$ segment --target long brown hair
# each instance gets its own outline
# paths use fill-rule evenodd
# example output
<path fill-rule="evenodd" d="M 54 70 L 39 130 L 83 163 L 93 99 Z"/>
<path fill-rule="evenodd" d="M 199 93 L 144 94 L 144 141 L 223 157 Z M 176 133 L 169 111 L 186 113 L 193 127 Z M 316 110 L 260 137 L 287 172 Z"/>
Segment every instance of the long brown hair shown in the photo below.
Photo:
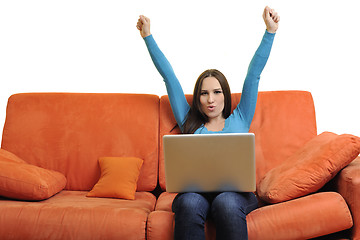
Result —
<path fill-rule="evenodd" d="M 183 126 L 183 133 L 194 133 L 201 125 L 206 123 L 209 121 L 208 117 L 201 109 L 201 105 L 200 101 L 201 91 L 202 84 L 204 79 L 208 77 L 215 77 L 219 82 L 221 86 L 224 96 L 224 108 L 222 114 L 225 119 L 229 117 L 231 112 L 231 93 L 229 85 L 227 80 L 225 76 L 219 71 L 215 69 L 210 69 L 203 72 L 198 78 L 195 84 L 193 95 L 193 99 L 192 104 L 189 111 L 187 115 L 186 121 Z"/>

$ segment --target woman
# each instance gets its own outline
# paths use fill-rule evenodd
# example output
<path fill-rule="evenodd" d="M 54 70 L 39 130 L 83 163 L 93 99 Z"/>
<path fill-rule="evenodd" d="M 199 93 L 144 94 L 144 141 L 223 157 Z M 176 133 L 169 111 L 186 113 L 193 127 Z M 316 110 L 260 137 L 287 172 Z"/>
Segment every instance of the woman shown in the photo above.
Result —
<path fill-rule="evenodd" d="M 206 134 L 217 133 L 239 133 L 248 132 L 255 111 L 260 75 L 268 59 L 274 38 L 280 19 L 279 15 L 272 9 L 265 7 L 263 14 L 263 18 L 266 25 L 266 30 L 262 40 L 249 66 L 244 83 L 240 103 L 231 114 L 231 92 L 226 78 L 220 71 L 213 69 L 207 70 L 200 75 L 196 82 L 193 95 L 193 102 L 190 107 L 187 102 L 181 86 L 170 64 L 159 48 L 150 32 L 150 19 L 144 16 L 140 16 L 137 27 L 146 44 L 152 60 L 165 82 L 173 113 L 182 133 Z M 215 223 L 217 239 L 247 239 L 246 215 L 257 207 L 257 199 L 253 193 L 224 192 L 220 193 L 179 193 L 174 200 L 172 208 L 175 215 L 175 239 L 205 239 L 204 225 L 207 218 L 211 217 Z"/>

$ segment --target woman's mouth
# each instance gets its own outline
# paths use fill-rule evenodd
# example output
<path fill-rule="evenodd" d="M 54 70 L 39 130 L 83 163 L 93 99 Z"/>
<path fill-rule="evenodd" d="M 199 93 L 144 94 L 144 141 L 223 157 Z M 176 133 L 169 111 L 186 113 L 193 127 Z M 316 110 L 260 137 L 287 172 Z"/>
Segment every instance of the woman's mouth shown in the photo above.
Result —
<path fill-rule="evenodd" d="M 215 106 L 211 106 L 213 105 L 209 106 L 206 108 L 210 111 L 214 111 L 215 110 Z"/>

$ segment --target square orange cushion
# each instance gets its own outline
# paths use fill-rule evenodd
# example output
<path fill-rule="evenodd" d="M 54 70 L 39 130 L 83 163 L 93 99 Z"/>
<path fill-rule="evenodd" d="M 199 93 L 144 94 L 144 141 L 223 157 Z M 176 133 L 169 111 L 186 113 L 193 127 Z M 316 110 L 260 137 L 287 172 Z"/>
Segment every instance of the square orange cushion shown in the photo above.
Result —
<path fill-rule="evenodd" d="M 0 153 L 0 196 L 21 200 L 43 200 L 48 198 L 63 190 L 66 184 L 66 178 L 62 173 L 55 171 L 46 169 L 33 165 L 27 163 L 15 155 L 1 148 Z"/>
<path fill-rule="evenodd" d="M 325 132 L 315 137 L 307 143 L 293 155 L 284 161 L 284 163 L 269 171 L 260 182 L 257 191 L 259 197 L 263 200 L 270 203 L 276 203 L 289 200 L 315 192 L 321 188 L 339 172 L 343 168 L 355 159 L 360 154 L 360 138 L 349 134 L 338 135 L 330 132 Z"/>
<path fill-rule="evenodd" d="M 132 200 L 135 199 L 135 194 L 137 187 L 137 183 L 140 172 L 141 167 L 143 163 L 143 160 L 138 158 L 132 157 L 99 157 L 99 162 L 101 173 L 100 179 L 95 185 L 91 191 L 86 195 L 89 197 L 100 197 L 119 198 Z"/>

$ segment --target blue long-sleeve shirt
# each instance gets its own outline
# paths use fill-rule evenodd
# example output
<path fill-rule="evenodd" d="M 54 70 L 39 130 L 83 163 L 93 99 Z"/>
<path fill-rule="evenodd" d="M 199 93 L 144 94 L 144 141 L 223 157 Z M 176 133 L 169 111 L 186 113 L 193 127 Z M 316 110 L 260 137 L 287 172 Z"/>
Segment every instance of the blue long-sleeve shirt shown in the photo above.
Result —
<path fill-rule="evenodd" d="M 194 132 L 194 134 L 225 133 L 243 133 L 248 132 L 255 112 L 258 92 L 258 86 L 261 73 L 266 64 L 268 58 L 270 54 L 271 49 L 275 34 L 266 31 L 262 39 L 261 43 L 251 61 L 248 70 L 244 83 L 240 102 L 229 117 L 225 121 L 225 125 L 222 131 L 210 131 L 203 125 Z M 147 47 L 154 64 L 164 80 L 169 98 L 171 107 L 176 120 L 182 131 L 183 129 L 183 125 L 190 107 L 186 100 L 183 90 L 170 64 L 162 52 L 157 45 L 152 35 L 151 35 L 144 38 Z"/>

